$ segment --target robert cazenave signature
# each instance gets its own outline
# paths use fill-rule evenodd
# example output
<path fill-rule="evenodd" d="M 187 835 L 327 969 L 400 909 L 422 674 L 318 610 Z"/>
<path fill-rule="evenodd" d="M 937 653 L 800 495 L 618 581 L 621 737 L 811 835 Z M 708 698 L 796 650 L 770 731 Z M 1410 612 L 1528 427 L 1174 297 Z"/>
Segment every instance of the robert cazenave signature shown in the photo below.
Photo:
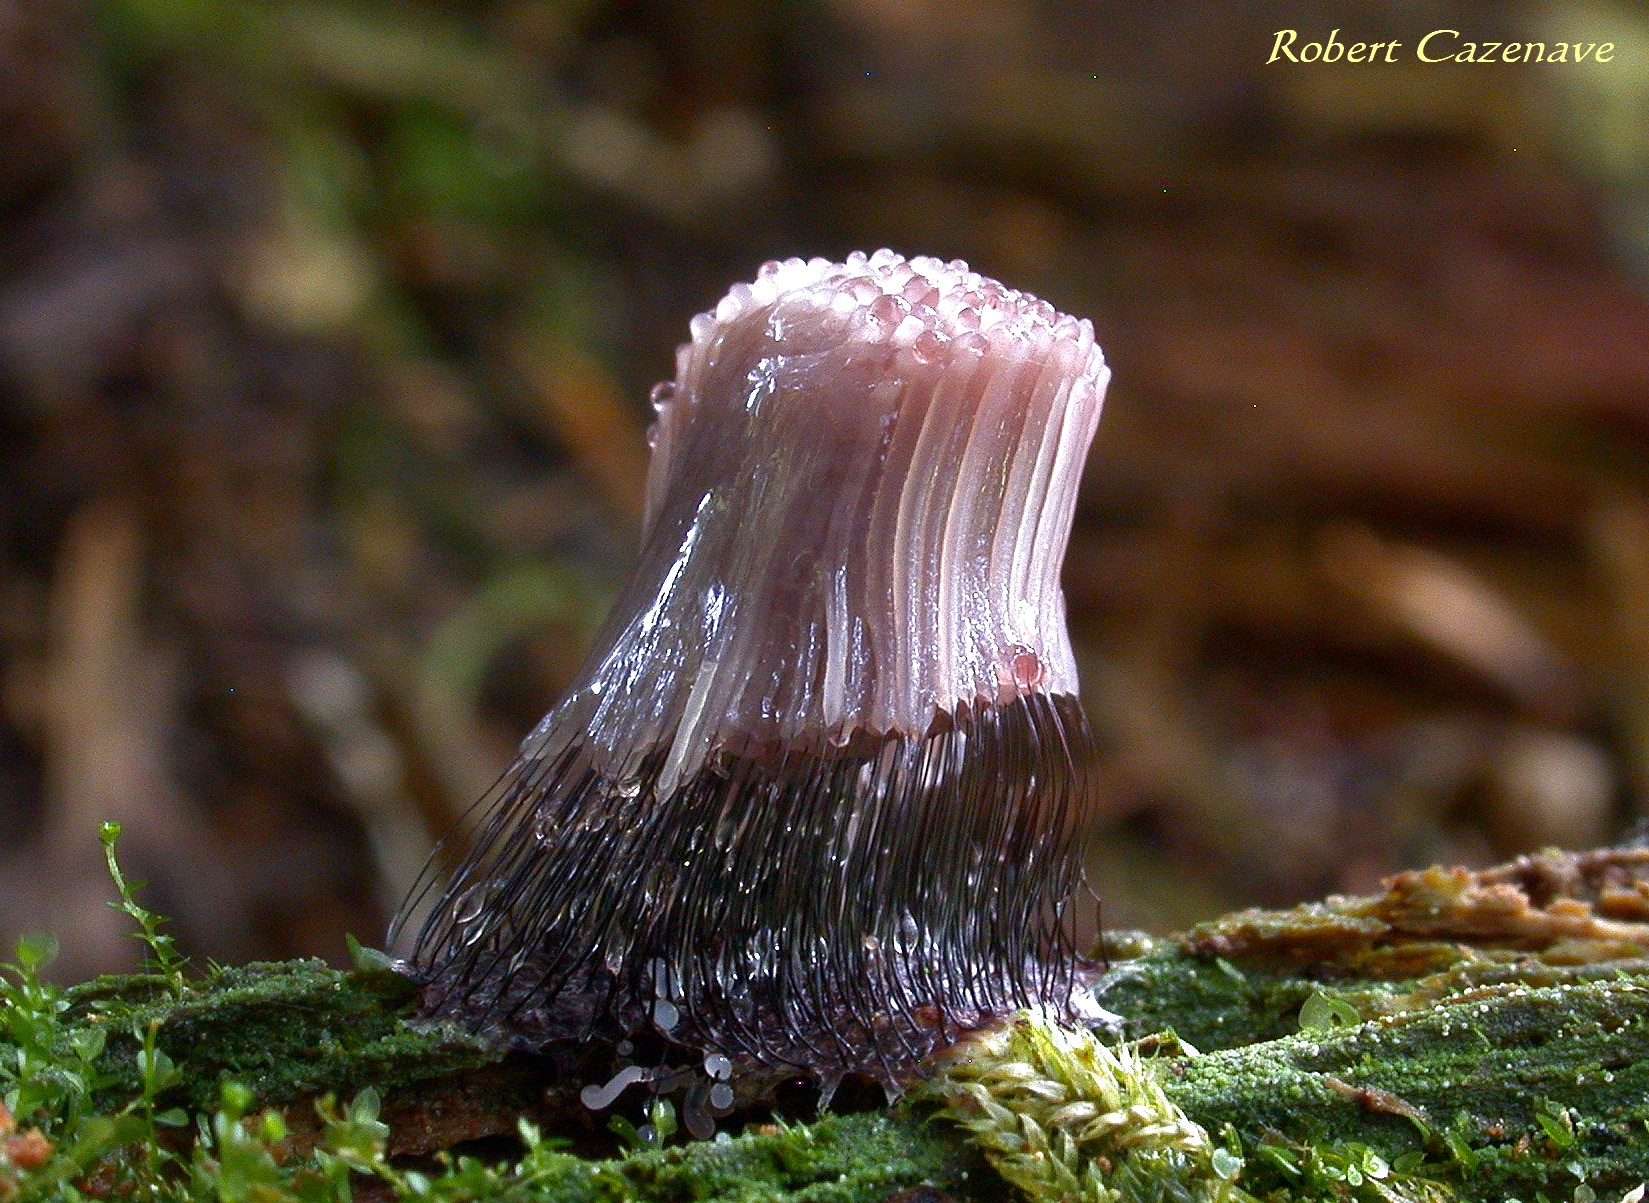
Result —
<path fill-rule="evenodd" d="M 1324 38 L 1303 41 L 1298 29 L 1276 30 L 1267 63 L 1325 63 L 1374 64 L 1395 63 L 1409 59 L 1423 63 L 1608 63 L 1615 60 L 1616 47 L 1614 42 L 1520 41 L 1473 40 L 1457 29 L 1433 29 L 1419 38 L 1408 51 L 1409 43 L 1401 40 L 1372 41 L 1343 39 L 1337 27 Z"/>

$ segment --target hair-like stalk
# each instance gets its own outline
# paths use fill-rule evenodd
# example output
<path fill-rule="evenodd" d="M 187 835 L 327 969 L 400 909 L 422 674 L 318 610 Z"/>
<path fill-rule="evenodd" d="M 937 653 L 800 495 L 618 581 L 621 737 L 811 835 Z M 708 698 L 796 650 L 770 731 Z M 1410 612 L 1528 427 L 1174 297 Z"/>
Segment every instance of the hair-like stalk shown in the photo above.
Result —
<path fill-rule="evenodd" d="M 623 1051 L 642 1041 L 703 1060 L 689 1121 L 727 1109 L 733 1065 L 808 1072 L 829 1092 L 844 1074 L 867 1073 L 892 1086 L 931 1051 L 987 1019 L 1030 1004 L 1067 1012 L 1079 963 L 1064 908 L 1080 877 L 1076 844 L 1089 750 L 1059 578 L 1081 472 L 1109 375 L 1090 325 L 952 262 L 879 253 L 770 264 L 693 322 L 672 383 L 658 387 L 641 559 L 570 692 L 525 740 L 467 854 L 440 891 L 407 907 L 423 916 L 404 968 L 424 985 L 425 1010 L 521 1048 L 605 1039 Z M 662 1080 L 660 1068 L 633 1065 L 585 1094 L 597 1106 L 635 1079 Z"/>

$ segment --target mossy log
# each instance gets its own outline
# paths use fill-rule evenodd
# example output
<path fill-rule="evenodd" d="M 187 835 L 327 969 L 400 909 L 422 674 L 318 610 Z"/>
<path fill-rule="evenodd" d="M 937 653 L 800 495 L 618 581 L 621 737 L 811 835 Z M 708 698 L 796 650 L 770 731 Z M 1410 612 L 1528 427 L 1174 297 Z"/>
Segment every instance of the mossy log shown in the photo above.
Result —
<path fill-rule="evenodd" d="M 1114 935 L 1096 992 L 1116 1023 L 1169 1101 L 1223 1150 L 1224 1197 L 1536 1199 L 1621 1198 L 1649 1177 L 1649 850 L 1543 853 L 1488 872 L 1438 868 L 1394 877 L 1380 896 L 1332 899 L 1286 911 L 1236 913 L 1171 939 Z M 316 1101 L 373 1088 L 382 1099 L 391 1155 L 413 1158 L 515 1132 L 522 1117 L 571 1142 L 562 1183 L 542 1199 L 886 1200 L 1007 1198 L 1013 1193 L 958 1126 L 933 1120 L 932 1097 L 946 1098 L 948 1070 L 898 1108 L 783 1122 L 748 1111 L 742 1135 L 660 1149 L 622 1151 L 547 1061 L 495 1052 L 454 1032 L 412 1025 L 413 989 L 384 967 L 340 972 L 311 961 L 222 969 L 178 992 L 154 977 L 104 978 L 70 990 L 65 1031 L 104 1028 L 102 1106 L 115 1111 L 136 1093 L 143 1032 L 185 1070 L 162 1103 L 209 1114 L 226 1078 L 244 1083 L 264 1106 L 282 1109 L 298 1150 L 320 1129 Z M 1206 1184 L 1127 1189 L 1112 1197 L 1223 1197 Z M 1358 1159 L 1398 1169 L 1382 1180 L 1341 1172 Z M 966 1113 L 967 1101 L 953 1094 L 948 1114 Z M 1115 1166 L 1090 1167 L 1098 1182 Z"/>

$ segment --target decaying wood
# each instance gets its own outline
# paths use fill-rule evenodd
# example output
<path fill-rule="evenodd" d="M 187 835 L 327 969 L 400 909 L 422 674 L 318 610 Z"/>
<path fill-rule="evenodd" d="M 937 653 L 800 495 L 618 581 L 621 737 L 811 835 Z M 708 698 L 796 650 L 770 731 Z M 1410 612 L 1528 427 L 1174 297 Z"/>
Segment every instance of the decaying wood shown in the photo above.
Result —
<path fill-rule="evenodd" d="M 1173 940 L 1115 935 L 1110 966 L 1095 988 L 1130 1040 L 1159 1036 L 1165 1090 L 1191 1119 L 1214 1134 L 1229 1129 L 1249 1141 L 1361 1143 L 1390 1156 L 1446 1153 L 1454 1139 L 1475 1150 L 1477 1173 L 1496 1190 L 1558 1189 L 1581 1167 L 1594 1189 L 1627 1188 L 1649 1169 L 1640 1103 L 1649 1087 L 1649 850 L 1630 848 L 1575 853 L 1547 852 L 1489 870 L 1434 868 L 1397 875 L 1379 895 L 1335 898 L 1285 911 L 1244 911 L 1204 924 Z M 409 1027 L 410 990 L 385 969 L 340 974 L 311 961 L 230 969 L 175 1000 L 145 978 L 103 979 L 75 991 L 74 1022 L 109 1027 L 108 1067 L 127 1081 L 108 1090 L 111 1106 L 132 1090 L 134 1044 L 122 1035 L 157 1019 L 159 1042 L 187 1071 L 176 1102 L 210 1109 L 221 1076 L 239 1077 L 290 1118 L 296 1142 L 315 1137 L 316 1100 L 378 1089 L 397 1155 L 425 1154 L 485 1137 L 510 1136 L 523 1116 L 594 1156 L 615 1154 L 602 1117 L 585 1109 L 567 1084 L 565 1065 L 493 1052 L 451 1032 Z M 906 1133 L 914 1160 L 903 1166 L 891 1154 L 887 1181 L 932 1179 L 936 1145 L 960 1142 L 925 1122 L 919 1107 L 820 1120 L 819 1140 L 849 1139 L 855 1124 L 893 1125 Z M 783 1090 L 782 1074 L 742 1080 L 739 1142 L 779 1139 L 760 1112 Z M 1329 1030 L 1301 1030 L 1301 1005 L 1322 991 L 1351 1006 L 1357 1020 Z M 610 1164 L 645 1194 L 650 1152 Z M 1553 1115 L 1573 1129 L 1573 1144 L 1552 1148 Z M 1453 1184 L 1463 1199 L 1492 1197 L 1464 1179 Z M 675 1159 L 715 1157 L 712 1141 Z M 974 1189 L 959 1179 L 942 1189 Z"/>

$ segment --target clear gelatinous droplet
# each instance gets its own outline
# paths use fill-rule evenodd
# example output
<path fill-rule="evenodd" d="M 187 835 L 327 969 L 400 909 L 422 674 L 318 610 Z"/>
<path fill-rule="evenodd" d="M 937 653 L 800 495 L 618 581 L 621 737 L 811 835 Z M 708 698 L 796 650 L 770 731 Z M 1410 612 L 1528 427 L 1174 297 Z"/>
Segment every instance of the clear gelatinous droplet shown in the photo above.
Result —
<path fill-rule="evenodd" d="M 580 1101 L 588 1110 L 603 1110 L 612 1104 L 625 1089 L 632 1084 L 646 1080 L 650 1074 L 641 1066 L 631 1065 L 620 1069 L 604 1086 L 588 1085 L 580 1091 Z"/>
<path fill-rule="evenodd" d="M 733 1066 L 731 1060 L 723 1054 L 717 1053 L 710 1053 L 705 1056 L 703 1063 L 705 1071 L 712 1079 L 722 1081 L 731 1077 Z"/>
<path fill-rule="evenodd" d="M 466 890 L 452 905 L 453 920 L 459 924 L 467 924 L 476 920 L 482 913 L 486 899 L 485 883 L 480 883 Z"/>

